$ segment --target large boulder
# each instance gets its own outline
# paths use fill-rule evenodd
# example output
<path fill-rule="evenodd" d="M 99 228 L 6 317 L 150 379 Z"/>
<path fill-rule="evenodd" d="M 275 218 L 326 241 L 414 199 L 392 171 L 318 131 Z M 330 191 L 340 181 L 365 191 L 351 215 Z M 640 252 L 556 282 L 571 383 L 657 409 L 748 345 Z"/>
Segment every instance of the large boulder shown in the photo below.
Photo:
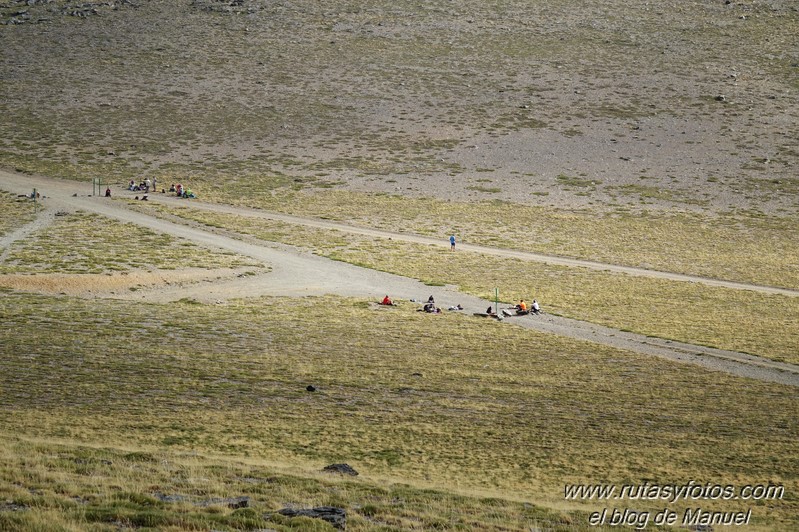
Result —
<path fill-rule="evenodd" d="M 289 517 L 305 517 L 322 519 L 332 525 L 337 529 L 346 530 L 346 511 L 341 508 L 325 506 L 309 509 L 299 509 L 285 508 L 278 511 L 279 514 Z"/>
<path fill-rule="evenodd" d="M 349 465 L 345 463 L 338 464 L 332 464 L 324 467 L 322 471 L 327 472 L 338 473 L 348 475 L 355 476 L 359 475 L 357 471 Z"/>

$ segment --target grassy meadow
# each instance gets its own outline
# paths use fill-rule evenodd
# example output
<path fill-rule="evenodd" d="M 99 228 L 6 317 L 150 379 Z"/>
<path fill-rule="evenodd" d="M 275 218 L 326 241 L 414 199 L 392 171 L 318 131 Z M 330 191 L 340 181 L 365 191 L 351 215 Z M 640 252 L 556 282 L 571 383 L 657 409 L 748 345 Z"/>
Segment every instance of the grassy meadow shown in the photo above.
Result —
<path fill-rule="evenodd" d="M 2 289 L 0 300 L 0 384 L 4 466 L 0 471 L 0 525 L 20 530 L 111 530 L 121 526 L 175 530 L 326 529 L 321 521 L 285 518 L 274 512 L 285 506 L 335 505 L 346 509 L 351 530 L 530 530 L 586 530 L 587 513 L 605 505 L 563 500 L 565 483 L 683 482 L 770 483 L 787 487 L 783 500 L 753 503 L 753 525 L 764 531 L 796 527 L 797 392 L 791 387 L 763 383 L 457 314 L 421 315 L 409 302 L 387 310 L 362 300 L 338 298 L 264 298 L 207 305 L 188 300 L 165 304 L 52 296 Z M 430 247 L 252 219 L 162 208 L 153 203 L 145 208 L 260 238 L 304 245 L 323 255 L 436 282 L 456 282 L 477 295 L 500 283 L 510 293 L 551 295 L 559 314 L 577 313 L 590 299 L 637 281 L 606 273 L 540 266 L 539 278 L 526 266 L 476 254 L 440 252 Z M 31 237 L 8 248 L 4 272 L 73 271 L 75 276 L 105 271 L 173 268 L 186 261 L 208 267 L 250 266 L 247 259 L 176 244 L 163 236 L 120 223 L 79 212 L 55 218 Z M 731 343 L 736 335 L 719 327 L 718 309 L 735 298 L 735 291 L 642 280 L 622 296 L 629 308 L 608 309 L 609 319 L 629 319 L 632 328 L 655 323 L 658 334 L 674 332 L 645 310 L 676 291 L 683 298 L 688 290 L 707 304 L 704 328 Z M 767 320 L 780 321 L 775 312 L 753 326 L 765 332 L 752 342 L 754 349 L 788 353 L 792 336 L 768 332 Z M 361 473 L 354 479 L 320 473 L 326 464 L 346 462 Z M 702 502 L 706 510 L 746 510 L 746 504 Z M 249 509 L 229 509 L 227 498 L 249 496 Z M 2 219 L 17 213 L 16 199 L 5 196 Z M 308 307 L 336 310 L 328 312 L 297 312 Z M 637 500 L 634 508 L 660 510 Z M 76 247 L 91 255 L 65 253 Z"/>
<path fill-rule="evenodd" d="M 0 192 L 0 205 L 2 208 L 2 215 L 0 215 L 0 235 L 5 235 L 25 224 L 31 222 L 35 219 L 39 206 L 29 199 L 19 198 L 11 194 L 4 192 Z"/>
<path fill-rule="evenodd" d="M 579 506 L 563 501 L 564 482 L 667 482 L 772 483 L 786 485 L 787 497 L 754 508 L 755 523 L 766 529 L 796 527 L 796 483 L 799 398 L 794 388 L 757 382 L 460 315 L 422 316 L 410 304 L 394 309 L 377 308 L 364 301 L 335 298 L 271 299 L 202 305 L 188 301 L 162 305 L 6 293 L 0 298 L 3 408 L 1 413 L 4 438 L 15 443 L 5 450 L 2 496 L 26 510 L 0 516 L 8 522 L 34 523 L 40 511 L 59 514 L 64 521 L 78 527 L 129 521 L 137 511 L 167 512 L 151 499 L 157 493 L 203 498 L 248 495 L 256 512 L 273 512 L 281 504 L 339 504 L 351 510 L 351 529 L 437 528 L 425 519 L 444 519 L 443 529 L 524 529 L 541 516 L 509 501 L 529 502 L 556 508 L 553 529 L 570 529 L 585 522 Z M 313 488 L 286 493 L 263 480 L 247 487 L 240 479 L 274 475 L 273 467 L 291 469 L 292 484 L 306 482 Z M 312 473 L 335 462 L 347 462 L 362 474 L 342 487 Z M 407 484 L 416 495 L 431 489 L 431 509 L 389 502 L 389 494 Z M 465 496 L 467 522 L 460 523 L 435 509 L 438 497 Z M 489 520 L 490 498 L 516 509 L 499 521 Z M 296 312 L 310 305 L 337 310 L 323 313 Z M 196 515 L 183 505 L 168 513 Z M 231 518 L 224 525 L 235 529 L 232 511 L 220 510 Z"/>
<path fill-rule="evenodd" d="M 0 274 L 29 274 L 57 273 L 68 274 L 99 274 L 137 270 L 173 270 L 191 265 L 197 268 L 215 269 L 222 268 L 255 268 L 263 265 L 255 261 L 231 253 L 210 251 L 193 243 L 180 240 L 166 234 L 160 233 L 128 223 L 121 223 L 96 214 L 77 211 L 54 217 L 53 222 L 35 233 L 35 237 L 14 243 L 0 265 Z M 0 201 L 4 207 L 17 202 Z"/>
<path fill-rule="evenodd" d="M 350 234 L 341 231 L 313 228 L 260 218 L 221 214 L 198 209 L 165 207 L 152 203 L 145 208 L 151 212 L 174 215 L 210 226 L 262 239 L 307 247 L 321 255 L 366 267 L 418 279 L 432 285 L 452 284 L 469 293 L 491 300 L 496 287 L 506 302 L 537 298 L 549 312 L 643 334 L 749 353 L 784 362 L 799 363 L 799 335 L 784 334 L 785 331 L 799 330 L 799 298 L 723 288 L 716 288 L 690 283 L 631 276 L 606 272 L 556 266 L 461 251 L 453 254 L 446 248 Z M 759 271 L 792 272 L 789 256 L 761 253 Z M 690 258 L 709 255 L 695 236 L 683 246 L 694 250 Z M 733 263 L 737 251 L 731 248 L 729 253 L 712 255 L 715 261 Z M 690 234 L 690 227 L 675 225 L 675 233 Z M 669 250 L 664 233 L 654 244 Z M 712 277 L 728 279 L 719 268 L 711 270 Z M 746 324 L 748 334 L 741 334 L 741 324 Z M 715 234 L 718 240 L 724 242 L 721 234 Z M 675 256 L 663 251 L 665 258 Z M 785 247 L 794 245 L 782 240 Z"/>
<path fill-rule="evenodd" d="M 6 0 L 0 4 L 0 168 L 84 182 L 99 179 L 115 191 L 110 204 L 204 226 L 227 235 L 301 247 L 319 255 L 490 298 L 497 287 L 504 302 L 537 298 L 547 312 L 641 334 L 728 349 L 799 365 L 799 298 L 549 265 L 241 216 L 120 199 L 127 181 L 157 178 L 160 188 L 180 181 L 206 201 L 323 219 L 468 243 L 799 290 L 799 49 L 799 12 L 791 0 L 633 3 L 620 0 L 424 0 L 383 2 L 159 0 L 89 3 Z M 0 193 L 0 238 L 35 220 L 26 238 L 0 245 L 0 531 L 40 532 L 333 530 L 322 520 L 281 516 L 278 509 L 329 505 L 346 509 L 349 531 L 587 531 L 589 512 L 607 509 L 753 511 L 747 531 L 799 531 L 799 393 L 796 387 L 767 383 L 456 313 L 422 314 L 408 301 L 390 309 L 348 297 L 276 297 L 161 303 L 54 289 L 67 281 L 80 288 L 107 276 L 119 290 L 139 290 L 139 276 L 209 277 L 268 271 L 268 265 L 83 211 L 57 214 L 13 194 Z M 564 484 L 683 484 L 783 485 L 781 499 L 750 501 L 566 500 Z M 345 462 L 360 472 L 355 478 L 322 472 L 324 465 Z M 230 507 L 237 497 L 248 497 L 246 508 Z"/>
<path fill-rule="evenodd" d="M 430 198 L 410 198 L 394 195 L 308 189 L 274 191 L 240 195 L 235 186 L 201 183 L 197 191 L 205 201 L 228 203 L 300 216 L 309 216 L 391 231 L 412 233 L 441 238 L 443 243 L 451 233 L 457 235 L 459 242 L 547 254 L 740 282 L 799 289 L 799 271 L 795 259 L 799 254 L 799 219 L 794 216 L 764 216 L 755 212 L 734 212 L 703 214 L 684 211 L 666 212 L 627 207 L 608 212 L 587 209 L 571 210 L 489 201 L 466 203 Z M 193 218 L 211 225 L 219 224 L 219 214 L 198 212 Z M 246 227 L 267 223 L 262 220 L 249 222 L 242 220 Z"/>

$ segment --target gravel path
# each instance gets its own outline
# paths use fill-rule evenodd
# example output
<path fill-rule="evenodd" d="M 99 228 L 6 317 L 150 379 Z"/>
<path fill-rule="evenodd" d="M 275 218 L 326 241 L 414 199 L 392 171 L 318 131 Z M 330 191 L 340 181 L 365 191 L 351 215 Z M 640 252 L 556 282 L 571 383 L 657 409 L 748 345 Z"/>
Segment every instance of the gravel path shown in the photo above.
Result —
<path fill-rule="evenodd" d="M 729 281 L 698 276 L 604 263 L 514 250 L 458 242 L 458 250 L 474 252 L 503 257 L 570 267 L 580 267 L 589 269 L 637 276 L 703 284 L 710 286 L 753 291 L 768 294 L 775 294 L 795 297 L 799 296 L 799 290 Z M 430 245 L 450 245 L 445 240 L 408 233 L 387 231 L 355 226 L 344 223 L 264 211 L 250 208 L 193 201 L 191 207 L 222 213 L 286 222 L 293 224 L 325 229 L 331 229 L 356 234 Z M 173 204 L 183 200 L 170 196 L 152 195 L 149 199 L 162 203 Z"/>
<path fill-rule="evenodd" d="M 461 303 L 466 314 L 481 312 L 489 305 L 488 301 L 458 292 L 454 287 L 429 287 L 418 281 L 323 258 L 286 246 L 249 242 L 214 233 L 208 230 L 175 223 L 127 209 L 123 203 L 111 199 L 87 196 L 88 186 L 74 182 L 35 177 L 0 171 L 0 187 L 13 193 L 24 193 L 34 186 L 43 192 L 44 220 L 58 209 L 83 209 L 173 235 L 213 249 L 232 251 L 261 261 L 272 269 L 268 273 L 202 284 L 143 291 L 126 297 L 161 302 L 190 297 L 204 302 L 264 295 L 304 296 L 328 294 L 379 299 L 387 292 L 397 299 L 421 300 L 433 293 L 439 306 L 444 308 Z M 799 386 L 799 366 L 777 362 L 744 354 L 648 337 L 571 319 L 546 314 L 538 316 L 511 317 L 504 320 L 516 325 L 629 350 L 759 380 Z M 461 245 L 459 249 L 566 265 L 598 268 L 630 274 L 720 285 L 720 281 L 647 270 L 571 260 L 486 247 Z M 447 243 L 416 235 L 386 232 L 323 221 L 196 202 L 191 205 L 218 211 L 267 217 L 302 224 L 424 243 Z M 730 288 L 734 288 L 797 295 L 796 291 L 734 283 L 723 283 Z M 2 242 L 25 237 L 43 222 L 37 221 L 6 236 Z"/>

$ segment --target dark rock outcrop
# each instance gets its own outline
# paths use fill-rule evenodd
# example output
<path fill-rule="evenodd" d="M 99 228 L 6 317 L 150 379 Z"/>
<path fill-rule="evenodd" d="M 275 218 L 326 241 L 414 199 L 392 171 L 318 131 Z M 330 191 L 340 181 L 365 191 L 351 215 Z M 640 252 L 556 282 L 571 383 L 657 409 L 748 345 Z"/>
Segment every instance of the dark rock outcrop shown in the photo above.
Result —
<path fill-rule="evenodd" d="M 326 506 L 309 509 L 297 509 L 285 508 L 277 512 L 280 514 L 289 517 L 299 517 L 301 516 L 321 519 L 331 524 L 337 529 L 342 530 L 346 530 L 346 511 L 341 508 Z"/>
<path fill-rule="evenodd" d="M 357 471 L 349 465 L 345 463 L 341 463 L 339 464 L 332 464 L 325 467 L 323 469 L 324 472 L 329 472 L 355 476 L 359 475 Z"/>

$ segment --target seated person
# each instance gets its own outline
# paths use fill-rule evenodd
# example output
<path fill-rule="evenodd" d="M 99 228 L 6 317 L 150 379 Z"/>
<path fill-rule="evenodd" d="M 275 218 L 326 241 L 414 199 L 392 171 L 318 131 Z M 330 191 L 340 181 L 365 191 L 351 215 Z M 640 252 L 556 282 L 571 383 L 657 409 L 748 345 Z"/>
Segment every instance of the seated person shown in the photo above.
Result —
<path fill-rule="evenodd" d="M 169 190 L 169 192 L 176 192 L 175 184 L 172 184 Z"/>
<path fill-rule="evenodd" d="M 518 311 L 516 312 L 521 312 L 526 313 L 527 311 L 527 306 L 524 300 L 522 298 L 519 303 L 514 308 Z"/>
<path fill-rule="evenodd" d="M 393 302 L 387 294 L 383 299 L 380 304 L 385 305 L 391 305 L 395 304 Z"/>
<path fill-rule="evenodd" d="M 489 306 L 486 311 L 486 314 L 490 315 L 494 315 L 493 307 L 491 306 Z"/>
<path fill-rule="evenodd" d="M 537 301 L 537 300 L 534 299 L 534 300 L 531 307 L 531 312 L 535 314 L 540 314 L 541 312 L 540 307 Z"/>

